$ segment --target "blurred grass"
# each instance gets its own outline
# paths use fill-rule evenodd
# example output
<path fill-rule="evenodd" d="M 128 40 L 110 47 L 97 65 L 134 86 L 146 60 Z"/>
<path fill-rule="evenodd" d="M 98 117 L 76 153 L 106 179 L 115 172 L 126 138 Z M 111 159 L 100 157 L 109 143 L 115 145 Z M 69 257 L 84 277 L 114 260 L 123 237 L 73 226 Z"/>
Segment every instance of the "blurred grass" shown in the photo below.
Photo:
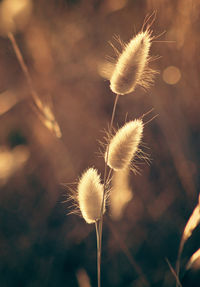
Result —
<path fill-rule="evenodd" d="M 102 130 L 107 127 L 111 114 L 114 97 L 109 88 L 109 82 L 101 78 L 98 71 L 98 66 L 106 61 L 106 55 L 114 56 L 114 52 L 108 43 L 116 33 L 125 42 L 129 40 L 135 32 L 139 31 L 147 14 L 157 9 L 156 20 L 152 27 L 156 36 L 165 30 L 167 32 L 152 45 L 151 55 L 161 55 L 160 60 L 150 63 L 160 72 L 152 89 L 146 93 L 138 88 L 135 93 L 120 98 L 115 121 L 119 126 L 123 124 L 128 112 L 128 120 L 139 117 L 153 107 L 158 117 L 145 127 L 144 140 L 149 148 L 153 160 L 151 166 L 142 166 L 141 176 L 131 176 L 131 185 L 134 192 L 133 198 L 126 208 L 122 219 L 112 224 L 152 286 L 175 286 L 175 281 L 165 261 L 166 256 L 174 266 L 176 260 L 181 233 L 197 201 L 199 186 L 200 141 L 199 92 L 199 81 L 200 65 L 198 60 L 200 51 L 199 24 L 200 16 L 199 1 L 176 0 L 120 1 L 113 0 L 91 1 L 47 1 L 34 1 L 33 13 L 24 31 L 16 34 L 16 39 L 31 73 L 33 81 L 42 101 L 47 102 L 51 96 L 55 116 L 64 136 L 58 140 L 42 123 L 32 108 L 32 99 L 24 77 L 8 39 L 4 37 L 0 37 L 0 110 L 8 99 L 8 92 L 16 99 L 7 110 L 0 111 L 0 146 L 12 153 L 16 146 L 26 146 L 30 155 L 28 159 L 10 174 L 8 178 L 0 183 L 0 285 L 5 287 L 14 286 L 78 286 L 77 273 L 79 269 L 85 269 L 93 287 L 96 283 L 96 249 L 95 234 L 93 228 L 74 215 L 65 216 L 69 209 L 67 203 L 63 204 L 67 191 L 60 183 L 73 183 L 86 167 L 94 165 L 103 173 L 104 162 L 95 155 L 99 147 L 97 141 L 102 139 Z M 132 266 L 110 230 L 105 219 L 103 234 L 102 286 L 144 286 L 140 276 Z M 199 246 L 199 232 L 196 231 L 185 247 L 183 254 L 183 264 Z M 181 76 L 178 82 L 172 85 L 163 80 L 163 73 L 168 66 L 175 66 L 179 71 Z M 194 286 L 188 280 L 184 286 Z"/>

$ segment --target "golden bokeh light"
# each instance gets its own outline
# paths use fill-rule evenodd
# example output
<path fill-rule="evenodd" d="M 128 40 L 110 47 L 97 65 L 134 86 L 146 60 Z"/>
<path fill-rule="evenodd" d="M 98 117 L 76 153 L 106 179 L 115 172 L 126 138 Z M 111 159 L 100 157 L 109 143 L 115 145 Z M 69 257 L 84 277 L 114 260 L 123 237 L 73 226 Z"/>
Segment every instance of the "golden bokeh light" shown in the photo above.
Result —
<path fill-rule="evenodd" d="M 126 0 L 117 0 L 119 1 L 113 0 L 109 0 L 108 2 L 108 6 L 110 11 L 116 11 L 121 9 L 125 7 L 124 6 L 128 3 L 127 2 Z"/>
<path fill-rule="evenodd" d="M 174 66 L 167 66 L 169 67 L 165 68 L 163 72 L 162 77 L 164 81 L 165 82 L 170 85 L 173 85 L 178 83 L 181 78 L 181 74 L 180 69 Z"/>

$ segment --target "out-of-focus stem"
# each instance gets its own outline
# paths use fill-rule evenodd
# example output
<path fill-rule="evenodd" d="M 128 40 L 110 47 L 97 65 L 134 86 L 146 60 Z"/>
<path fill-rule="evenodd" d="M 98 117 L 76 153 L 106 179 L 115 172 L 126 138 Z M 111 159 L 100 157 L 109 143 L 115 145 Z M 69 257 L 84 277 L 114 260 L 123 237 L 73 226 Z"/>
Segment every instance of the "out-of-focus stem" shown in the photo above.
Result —
<path fill-rule="evenodd" d="M 176 280 L 176 287 L 180 286 L 179 280 L 180 266 L 181 255 L 183 250 L 184 245 L 184 241 L 183 236 L 182 237 L 179 248 L 177 260 L 176 265 L 176 277 L 177 275 Z"/>
<path fill-rule="evenodd" d="M 39 110 L 40 111 L 39 116 L 43 122 L 43 123 L 46 122 L 45 126 L 53 132 L 56 136 L 56 137 L 60 138 L 62 135 L 60 128 L 57 122 L 56 121 L 54 116 L 50 109 L 48 109 L 49 113 L 45 112 L 44 107 L 36 90 L 34 87 L 28 68 L 24 60 L 21 52 L 13 34 L 10 31 L 7 35 L 11 43 L 16 56 L 20 66 L 23 72 L 30 90 L 31 95 L 33 99 L 34 103 Z M 44 121 L 43 120 L 44 117 Z"/>
<path fill-rule="evenodd" d="M 16 55 L 18 61 L 20 65 L 26 79 L 32 96 L 35 103 L 38 108 L 40 109 L 42 108 L 40 105 L 40 100 L 38 95 L 34 87 L 33 88 L 33 83 L 29 72 L 26 64 L 24 60 L 21 52 L 15 39 L 14 35 L 10 32 L 9 31 L 8 35 L 7 35 L 12 45 L 14 51 Z"/>

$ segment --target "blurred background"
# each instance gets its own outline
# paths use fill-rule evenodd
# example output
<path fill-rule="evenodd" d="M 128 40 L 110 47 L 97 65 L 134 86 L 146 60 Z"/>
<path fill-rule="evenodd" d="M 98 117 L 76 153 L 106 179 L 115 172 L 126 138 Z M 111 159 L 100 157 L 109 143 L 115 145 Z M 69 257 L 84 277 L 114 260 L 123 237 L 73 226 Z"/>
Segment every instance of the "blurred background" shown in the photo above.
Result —
<path fill-rule="evenodd" d="M 119 128 L 127 120 L 138 118 L 153 108 L 153 112 L 145 118 L 146 123 L 157 114 L 155 119 L 145 125 L 144 136 L 145 152 L 149 153 L 152 160 L 150 165 L 143 163 L 140 167 L 140 175 L 130 174 L 129 183 L 121 194 L 112 195 L 105 217 L 103 229 L 102 266 L 102 286 L 116 287 L 175 286 L 175 279 L 167 264 L 166 259 L 175 267 L 179 244 L 184 227 L 198 201 L 200 162 L 200 99 L 199 94 L 200 56 L 200 1 L 193 0 L 48 0 L 22 1 L 25 9 L 12 16 L 20 0 L 5 4 L 5 0 L 0 2 L 1 8 L 0 15 L 1 31 L 0 44 L 0 283 L 1 287 L 20 286 L 36 287 L 43 286 L 53 287 L 57 286 L 84 287 L 97 286 L 95 228 L 76 215 L 69 215 L 71 202 L 65 202 L 69 194 L 69 184 L 75 183 L 86 168 L 94 166 L 103 174 L 104 168 L 104 159 L 98 155 L 100 145 L 97 141 L 102 141 L 110 120 L 115 96 L 109 88 L 109 81 L 103 77 L 109 65 L 108 57 L 116 58 L 115 52 L 109 43 L 111 41 L 117 49 L 122 50 L 120 43 L 113 39 L 117 36 L 126 43 L 141 29 L 146 15 L 157 11 L 155 22 L 152 25 L 153 35 L 161 35 L 152 43 L 151 56 L 161 56 L 158 60 L 150 62 L 150 67 L 159 71 L 153 87 L 148 91 L 138 88 L 131 94 L 119 97 L 114 126 Z M 183 249 L 180 276 L 183 286 L 199 286 L 198 269 L 186 270 L 185 266 L 188 260 L 200 246 L 200 231 L 197 227 Z M 39 96 L 39 104 L 33 98 L 28 84 L 17 59 L 11 42 L 7 35 L 9 31 L 13 33 L 29 70 L 35 89 Z"/>

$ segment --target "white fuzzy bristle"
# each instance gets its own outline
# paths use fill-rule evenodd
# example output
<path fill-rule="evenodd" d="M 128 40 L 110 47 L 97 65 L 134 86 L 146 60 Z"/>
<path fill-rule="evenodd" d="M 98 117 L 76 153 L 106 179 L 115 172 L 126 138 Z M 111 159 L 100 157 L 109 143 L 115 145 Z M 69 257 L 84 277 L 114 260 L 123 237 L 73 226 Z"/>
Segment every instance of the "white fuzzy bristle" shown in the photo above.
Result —
<path fill-rule="evenodd" d="M 118 59 L 116 64 L 115 69 L 110 80 L 110 87 L 113 92 L 120 95 L 129 94 L 127 93 L 133 92 L 138 84 L 143 86 L 146 88 L 152 82 L 155 72 L 151 69 L 148 68 L 149 56 L 149 52 L 151 44 L 151 36 L 148 30 L 144 31 L 146 32 L 141 32 L 131 39 L 131 41 L 125 46 L 124 50 Z"/>
<path fill-rule="evenodd" d="M 78 186 L 78 199 L 79 207 L 83 217 L 87 223 L 94 223 L 99 219 L 100 219 L 101 210 L 103 197 L 103 193 L 104 191 L 103 186 L 100 181 L 100 177 L 96 170 L 92 168 L 90 168 L 85 172 L 84 172 L 80 179 Z M 104 210 L 105 212 L 105 207 Z"/>
<path fill-rule="evenodd" d="M 108 150 L 108 156 L 106 151 L 105 160 L 107 159 L 107 164 L 114 170 L 120 170 L 125 168 L 130 165 L 131 161 L 133 158 L 138 149 L 139 144 L 141 140 L 143 132 L 143 124 L 142 120 L 135 120 L 127 123 L 121 128 L 120 128 L 112 139 L 111 139 Z"/>

